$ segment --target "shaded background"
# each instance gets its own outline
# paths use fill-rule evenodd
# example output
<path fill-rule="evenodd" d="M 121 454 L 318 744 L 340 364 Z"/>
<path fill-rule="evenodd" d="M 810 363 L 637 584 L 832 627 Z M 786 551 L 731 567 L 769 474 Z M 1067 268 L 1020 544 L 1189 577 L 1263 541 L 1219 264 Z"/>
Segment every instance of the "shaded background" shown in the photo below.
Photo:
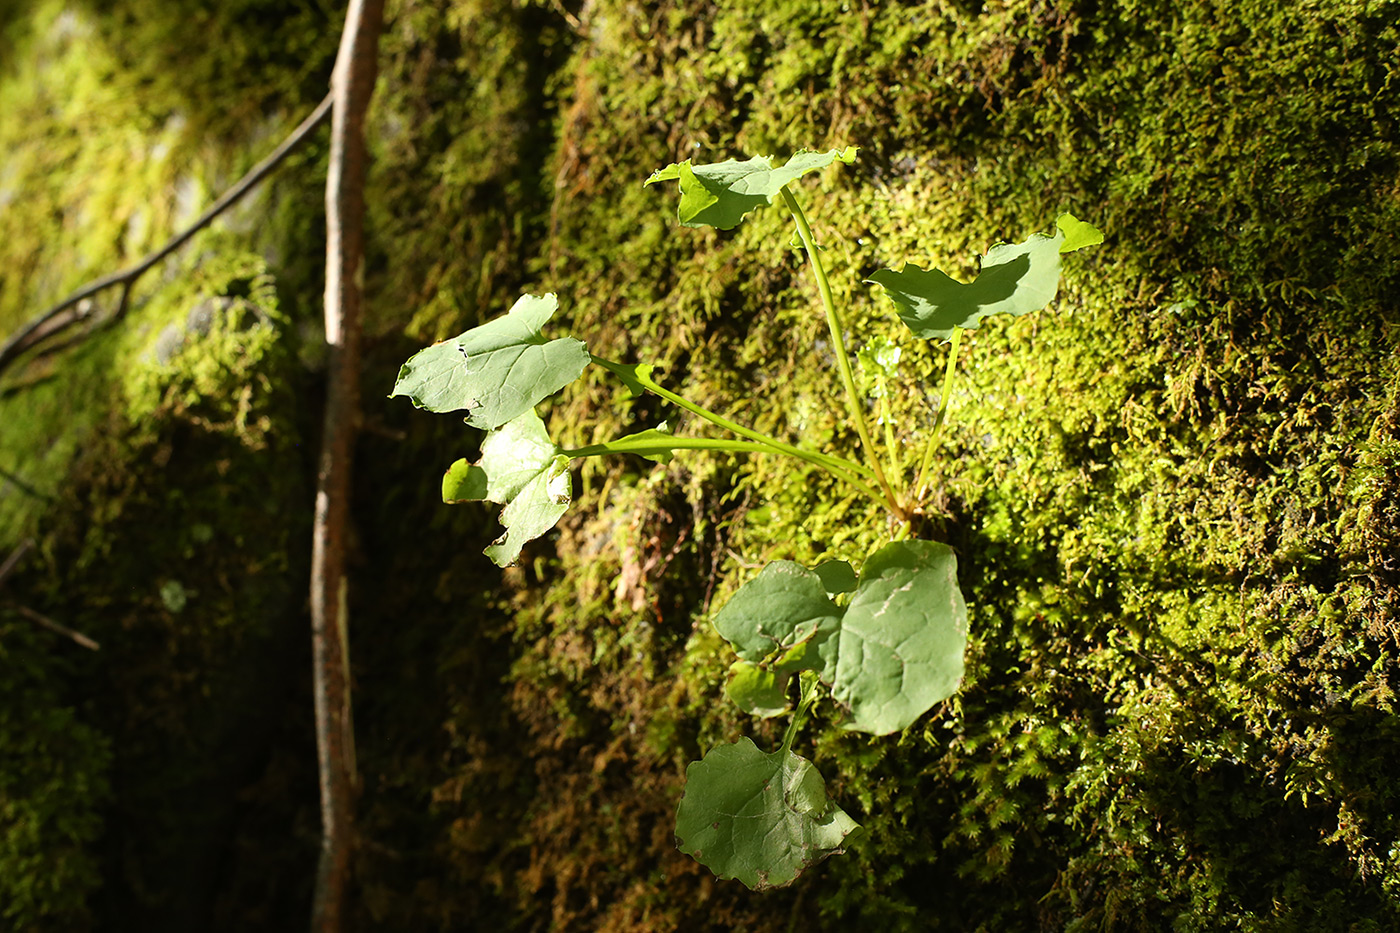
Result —
<path fill-rule="evenodd" d="M 1395 715 L 1400 535 L 1400 135 L 1398 2 L 818 2 L 814 3 L 390 2 L 372 130 L 364 434 L 358 447 L 352 631 L 363 843 L 356 859 L 358 930 L 752 930 L 870 928 L 893 930 L 1390 930 L 1400 924 L 1400 722 Z M 0 552 L 33 535 L 38 546 L 0 594 L 0 926 L 20 930 L 300 930 L 306 922 L 318 830 L 305 591 L 319 405 L 324 139 L 138 286 L 127 318 L 95 325 L 0 376 Z M 459 422 L 384 397 L 412 351 L 503 312 L 523 290 L 560 294 L 559 323 L 604 357 L 651 361 L 688 397 L 794 441 L 851 449 L 815 297 L 780 211 L 762 211 L 732 234 L 678 229 L 671 194 L 640 185 L 660 165 L 854 144 L 861 158 L 800 187 L 855 336 L 901 340 L 909 386 L 893 401 L 911 462 L 931 421 L 942 352 L 908 339 L 863 276 L 906 260 L 970 276 L 986 246 L 1046 229 L 1065 208 L 1106 230 L 1105 245 L 1073 257 L 1053 310 L 969 333 L 926 534 L 956 546 L 973 629 L 965 690 L 901 735 L 871 740 L 818 723 L 797 742 L 869 837 L 780 892 L 762 895 L 719 881 L 672 848 L 672 817 L 686 762 L 742 733 L 774 743 L 777 725 L 749 722 L 721 697 L 728 658 L 708 614 L 767 559 L 860 558 L 882 538 L 881 523 L 803 465 L 701 455 L 583 464 L 571 513 L 505 573 L 479 555 L 498 530 L 490 509 L 438 503 L 439 472 L 480 440 Z M 167 238 L 267 151 L 324 95 L 343 14 L 329 3 L 0 3 L 0 328 L 7 332 L 83 282 L 131 262 Z M 655 402 L 634 403 L 593 374 L 543 410 L 553 435 L 578 446 L 669 415 Z M 28 621 L 22 605 L 101 641 L 91 653 Z"/>

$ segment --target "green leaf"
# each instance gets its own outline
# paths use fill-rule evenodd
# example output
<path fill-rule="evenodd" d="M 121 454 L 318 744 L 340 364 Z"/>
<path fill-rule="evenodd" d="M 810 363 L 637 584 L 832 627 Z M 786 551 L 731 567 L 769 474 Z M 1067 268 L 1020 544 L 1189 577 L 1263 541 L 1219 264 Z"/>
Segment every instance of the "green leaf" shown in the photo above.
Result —
<path fill-rule="evenodd" d="M 983 258 L 981 272 L 972 283 L 964 284 L 937 270 L 926 270 L 907 262 L 901 270 L 883 269 L 873 274 L 868 281 L 882 286 L 895 305 L 899 318 L 921 339 L 950 339 L 955 326 L 974 330 L 983 318 L 1000 313 L 1022 315 L 1043 309 L 1054 297 L 1058 288 L 1060 265 L 1060 247 L 1066 235 L 1058 231 L 1053 237 L 1037 234 L 1020 244 L 1003 244 L 992 247 Z"/>
<path fill-rule="evenodd" d="M 652 443 L 664 445 L 674 440 L 674 432 L 667 422 L 663 422 L 655 428 L 625 436 L 612 443 L 625 444 L 629 443 L 646 444 Z M 637 455 L 659 463 L 669 463 L 673 458 L 673 453 L 669 450 L 650 453 L 633 452 Z"/>
<path fill-rule="evenodd" d="M 790 675 L 779 675 L 748 661 L 740 660 L 731 665 L 726 690 L 730 700 L 747 713 L 763 718 L 771 718 L 787 710 L 786 685 Z"/>
<path fill-rule="evenodd" d="M 642 396 L 646 391 L 641 379 L 649 379 L 654 368 L 653 364 L 621 364 L 602 359 L 594 356 L 592 360 L 602 366 L 619 378 L 628 389 L 633 399 Z"/>
<path fill-rule="evenodd" d="M 874 398 L 878 398 L 885 394 L 884 382 L 898 376 L 898 366 L 901 355 L 901 348 L 884 336 L 878 336 L 867 343 L 856 355 L 862 373 L 865 386 Z"/>
<path fill-rule="evenodd" d="M 736 743 L 718 746 L 687 768 L 687 785 L 676 814 L 677 847 L 723 878 L 736 878 L 751 889 L 758 890 L 788 885 L 809 867 L 840 851 L 843 844 L 860 826 L 827 797 L 823 777 L 809 761 L 785 749 L 765 754 L 749 738 L 742 738 Z"/>
<path fill-rule="evenodd" d="M 841 611 L 830 599 L 822 579 L 816 574 L 792 561 L 776 561 L 765 566 L 756 578 L 743 586 L 713 618 L 718 633 L 733 645 L 741 659 L 755 663 L 769 662 L 775 664 L 788 657 L 792 649 L 821 636 L 821 641 L 837 628 Z"/>
<path fill-rule="evenodd" d="M 771 157 L 759 156 L 743 161 L 733 160 L 695 166 L 688 160 L 670 165 L 655 172 L 645 181 L 645 185 L 671 180 L 679 181 L 681 195 L 678 217 L 681 223 L 688 227 L 713 226 L 720 229 L 730 229 L 738 225 L 748 213 L 770 202 L 783 187 L 803 175 L 839 161 L 849 164 L 855 160 L 857 147 L 822 152 L 799 149 L 783 167 L 773 167 Z"/>
<path fill-rule="evenodd" d="M 1064 239 L 1059 248 L 1061 254 L 1102 243 L 1104 239 L 1103 233 L 1089 223 L 1079 220 L 1066 211 L 1057 217 L 1056 224 L 1058 228 L 1064 235 Z"/>
<path fill-rule="evenodd" d="M 877 336 L 868 342 L 857 354 L 858 361 L 869 377 L 895 378 L 898 374 L 898 365 L 901 355 L 901 348 L 885 336 Z"/>
<path fill-rule="evenodd" d="M 525 414 L 487 434 L 481 449 L 481 458 L 477 464 L 468 464 L 465 459 L 455 462 L 444 476 L 442 487 L 443 500 L 450 504 L 466 501 L 485 500 L 505 505 L 499 518 L 507 531 L 483 552 L 499 566 L 505 567 L 516 559 L 525 543 L 547 532 L 567 510 L 571 500 L 571 481 L 568 469 L 569 461 L 549 439 L 542 421 L 531 409 Z"/>
<path fill-rule="evenodd" d="M 491 430 L 531 410 L 537 403 L 578 378 L 591 359 L 583 342 L 569 337 L 546 341 L 540 330 L 558 309 L 555 295 L 523 295 L 506 315 L 418 352 L 403 365 L 391 396 L 407 395 L 416 406 L 440 413 L 468 409 L 467 423 Z"/>
<path fill-rule="evenodd" d="M 840 560 L 827 560 L 816 566 L 813 571 L 822 582 L 825 590 L 828 594 L 833 596 L 838 594 L 851 592 L 856 589 L 858 580 L 855 570 L 848 562 Z"/>
<path fill-rule="evenodd" d="M 851 717 L 843 728 L 881 735 L 905 729 L 937 703 L 955 693 L 962 678 L 967 631 L 966 608 L 956 580 L 956 557 L 948 546 L 932 542 L 906 541 L 889 544 L 872 554 L 862 567 L 859 584 L 841 621 L 834 673 L 828 670 L 833 699 L 849 708 Z"/>
<path fill-rule="evenodd" d="M 716 630 L 732 644 L 742 660 L 774 675 L 774 683 L 799 670 L 814 670 L 849 714 L 843 728 L 885 735 L 908 727 L 936 703 L 955 693 L 962 676 L 967 632 L 966 608 L 956 582 L 956 558 L 948 546 L 932 542 L 904 541 L 888 544 L 868 557 L 857 580 L 845 579 L 851 567 L 828 561 L 814 572 L 786 560 L 768 565 L 715 615 Z M 831 591 L 854 591 L 846 608 L 839 607 L 826 596 Z"/>

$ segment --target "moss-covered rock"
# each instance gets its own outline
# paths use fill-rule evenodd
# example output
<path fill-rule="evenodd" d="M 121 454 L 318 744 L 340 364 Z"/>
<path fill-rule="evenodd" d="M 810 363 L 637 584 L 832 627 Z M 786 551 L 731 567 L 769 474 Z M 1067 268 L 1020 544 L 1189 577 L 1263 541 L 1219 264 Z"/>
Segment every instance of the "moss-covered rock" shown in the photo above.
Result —
<path fill-rule="evenodd" d="M 391 3 L 374 122 L 366 433 L 359 448 L 353 631 L 362 791 L 357 924 L 365 929 L 906 929 L 1390 929 L 1398 923 L 1396 525 L 1400 140 L 1390 106 L 1400 61 L 1394 3 L 1040 2 L 551 4 Z M 142 288 L 127 320 L 8 375 L 0 396 L 0 531 L 40 534 L 43 554 L 7 591 L 104 642 L 96 657 L 41 666 L 49 729 L 87 749 L 62 784 L 98 788 L 42 865 L 104 891 L 51 923 L 140 915 L 151 929 L 187 923 L 301 927 L 316 823 L 300 600 L 315 392 L 311 389 L 320 250 L 315 150 L 240 215 Z M 602 357 L 655 361 L 665 382 L 772 435 L 853 452 L 816 298 L 781 211 L 762 210 L 732 234 L 678 229 L 670 196 L 640 183 L 667 162 L 850 144 L 861 159 L 800 185 L 856 343 L 881 335 L 899 343 L 908 384 L 890 399 L 907 477 L 929 431 L 945 350 L 907 338 L 865 275 L 905 260 L 968 273 L 987 244 L 1045 229 L 1065 207 L 1103 227 L 1108 242 L 1073 262 L 1056 308 L 1026 320 L 990 321 L 966 339 L 921 532 L 956 546 L 973 629 L 964 690 L 903 734 L 877 739 L 841 733 L 826 715 L 798 741 L 867 838 L 787 889 L 760 897 L 710 876 L 671 846 L 672 816 L 686 762 L 743 732 L 776 745 L 778 725 L 748 720 L 722 698 L 728 655 L 708 616 L 767 559 L 861 558 L 887 535 L 884 520 L 818 472 L 772 460 L 686 455 L 661 468 L 639 461 L 584 465 L 568 518 L 504 574 L 479 555 L 495 525 L 483 509 L 437 505 L 439 472 L 479 440 L 468 428 L 381 398 L 411 350 L 504 311 L 522 290 L 558 292 L 562 322 Z M 144 19 L 52 5 L 0 18 L 30 74 L 64 79 L 72 104 L 19 71 L 5 75 L 0 141 L 16 140 L 0 193 L 26 210 L 0 212 L 0 321 L 8 326 L 178 223 L 180 179 L 212 192 L 320 96 L 337 26 L 309 7 L 288 8 L 274 31 L 256 2 Z M 555 435 L 580 446 L 672 414 L 590 376 L 544 410 Z M 74 129 L 92 112 L 109 115 L 127 152 Z M 189 40 L 216 25 L 241 39 L 223 48 Z"/>

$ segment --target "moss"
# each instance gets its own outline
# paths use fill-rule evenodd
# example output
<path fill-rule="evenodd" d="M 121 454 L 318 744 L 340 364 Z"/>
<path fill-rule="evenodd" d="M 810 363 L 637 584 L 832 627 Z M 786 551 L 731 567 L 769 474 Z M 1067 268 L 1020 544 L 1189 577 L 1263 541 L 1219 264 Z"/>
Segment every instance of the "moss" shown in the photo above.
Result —
<path fill-rule="evenodd" d="M 1347 629 L 1374 628 L 1385 595 L 1351 584 L 1341 532 L 1350 514 L 1337 492 L 1375 420 L 1395 320 L 1376 283 L 1394 278 L 1394 131 L 1374 103 L 1388 81 L 1392 26 L 1367 5 L 1238 12 L 1225 29 L 1212 5 L 1104 10 L 1067 2 L 913 9 L 661 7 L 645 18 L 594 5 L 560 108 L 554 235 L 538 271 L 598 353 L 659 361 L 690 397 L 807 442 L 849 447 L 827 361 L 808 349 L 822 337 L 811 290 L 771 210 L 731 235 L 672 230 L 667 203 L 637 182 L 671 159 L 858 142 L 863 161 L 802 190 L 824 238 L 857 334 L 886 314 L 858 279 L 877 264 L 907 259 L 967 270 L 974 250 L 1042 228 L 1065 205 L 1104 224 L 1112 238 L 1096 256 L 1074 266 L 1058 313 L 981 329 L 966 347 L 929 530 L 958 544 L 975 624 L 968 683 L 962 695 L 903 736 L 873 741 L 820 732 L 813 738 L 833 788 L 872 831 L 852 855 L 824 866 L 798 913 L 889 928 L 1068 926 L 1072 928 L 1281 928 L 1394 922 L 1388 899 L 1387 742 L 1374 749 L 1363 805 L 1335 766 L 1350 730 L 1391 721 L 1384 697 L 1394 656 L 1382 637 L 1346 639 Z M 705 626 L 705 610 L 771 557 L 861 556 L 882 532 L 808 470 L 742 461 L 674 464 L 669 471 L 711 533 L 695 559 L 712 573 L 695 603 L 695 628 L 638 663 L 679 679 L 650 747 L 630 742 L 638 799 L 653 800 L 651 764 L 666 751 L 733 738 L 733 715 L 719 700 L 725 658 Z M 606 632 L 630 618 L 627 604 L 597 597 L 624 568 L 610 551 L 580 542 L 577 517 L 542 554 L 543 592 L 526 573 L 517 623 L 529 636 L 516 677 L 520 716 L 557 723 L 553 739 L 586 760 L 623 714 L 588 700 L 614 681 Z M 595 869 L 613 849 L 560 816 L 574 811 L 552 795 L 531 807 L 531 877 L 587 877 L 615 892 L 591 908 L 552 888 L 554 925 L 606 924 L 644 912 Z M 783 923 L 797 896 L 763 902 L 689 880 L 688 867 L 666 863 L 667 907 L 646 915 L 663 928 Z M 606 394 L 595 391 L 551 409 L 559 429 L 622 420 Z M 896 400 L 909 470 L 927 423 L 932 387 Z M 575 507 L 631 526 L 617 508 L 630 475 L 619 472 Z M 943 351 L 905 344 L 909 371 L 934 383 Z M 1354 720 L 1305 710 L 1326 696 L 1366 697 Z M 754 388 L 773 414 L 744 407 Z M 669 137 L 637 132 L 660 121 Z"/>
<path fill-rule="evenodd" d="M 0 863 L 6 867 L 0 875 L 0 919 L 11 929 L 46 930 L 79 930 L 91 928 L 93 919 L 86 907 L 90 895 L 102 882 L 92 847 L 101 830 L 101 812 L 110 792 L 107 773 L 111 757 L 110 743 L 74 707 L 64 694 L 64 683 L 73 665 L 68 655 L 81 649 L 15 613 L 6 612 L 0 624 L 0 655 L 9 674 L 0 688 L 0 748 L 8 765 L 0 776 Z"/>
<path fill-rule="evenodd" d="M 394 3 L 375 113 L 367 416 L 390 429 L 362 440 L 355 628 L 363 821 L 361 927 L 643 930 L 875 926 L 884 929 L 1386 929 L 1396 925 L 1394 519 L 1397 238 L 1394 17 L 1388 3 L 1055 2 L 577 5 Z M 1058 308 L 1029 320 L 990 322 L 967 340 L 922 533 L 955 544 L 974 621 L 966 689 L 902 735 L 873 740 L 839 733 L 826 715 L 799 740 L 868 837 L 788 890 L 760 898 L 711 878 L 670 846 L 671 818 L 685 762 L 744 731 L 772 744 L 777 725 L 749 722 L 721 699 L 728 658 L 707 617 L 766 559 L 860 558 L 887 534 L 882 521 L 816 471 L 761 459 L 686 456 L 655 470 L 636 462 L 584 466 L 571 515 L 504 575 L 478 555 L 495 527 L 486 510 L 436 506 L 437 471 L 478 442 L 472 431 L 378 399 L 412 348 L 502 312 L 519 291 L 559 291 L 566 326 L 603 357 L 646 360 L 694 400 L 800 442 L 853 451 L 815 298 L 780 211 L 766 209 L 732 234 L 676 230 L 670 197 L 639 183 L 670 160 L 860 144 L 861 160 L 801 185 L 856 341 L 880 333 L 899 341 L 911 387 L 892 398 L 906 477 L 923 448 L 946 350 L 906 339 L 863 276 L 902 259 L 968 273 L 987 244 L 1045 228 L 1066 207 L 1106 228 L 1107 244 L 1071 262 Z M 199 787 L 232 787 L 215 750 L 261 748 L 267 759 L 243 766 L 248 807 L 199 809 L 201 839 L 237 839 L 236 878 L 205 898 L 228 924 L 301 923 L 315 808 L 301 694 L 275 737 L 235 714 L 272 664 L 296 662 L 270 618 L 293 620 L 306 463 L 295 446 L 306 408 L 297 328 L 312 336 L 320 247 L 311 151 L 246 216 L 143 290 L 129 320 L 11 385 L 0 402 L 14 481 L 0 498 L 8 527 L 51 530 L 44 572 L 24 586 L 67 620 L 129 636 L 78 720 L 114 740 L 106 839 L 148 820 L 133 855 L 78 841 L 134 893 L 95 901 L 98 916 L 179 917 L 180 848 L 160 837 Z M 318 96 L 336 30 L 315 9 L 287 8 L 274 43 L 250 3 L 154 20 L 79 15 L 91 32 L 65 40 L 53 5 L 4 34 L 35 68 L 8 75 L 0 138 L 22 138 L 21 121 L 47 121 L 61 85 L 117 142 L 66 132 L 18 147 L 0 192 L 24 183 L 34 213 L 3 228 L 2 322 L 151 242 L 180 213 L 169 186 L 185 177 L 209 192 L 250 158 L 245 140 Z M 581 444 L 670 414 L 591 377 L 546 411 L 554 432 Z M 247 38 L 217 50 L 187 40 L 214 24 Z M 151 84 L 151 97 L 101 93 L 125 75 Z M 212 310 L 208 333 L 190 340 L 191 310 Z"/>
<path fill-rule="evenodd" d="M 141 280 L 122 319 L 114 319 L 117 292 L 98 295 L 88 325 L 12 366 L 0 395 L 0 547 L 32 534 L 41 544 L 5 595 L 98 639 L 103 650 L 66 664 L 28 664 L 43 680 L 31 691 L 16 666 L 0 686 L 30 710 L 9 735 L 22 746 L 47 783 L 36 786 L 29 766 L 4 769 L 15 782 L 11 816 L 0 831 L 5 851 L 3 870 L 21 927 L 38 929 L 133 924 L 149 930 L 205 927 L 212 916 L 238 927 L 305 910 L 306 885 L 282 867 L 309 858 L 296 838 L 280 857 L 262 843 L 270 832 L 284 839 L 310 789 L 271 747 L 298 738 L 280 709 L 300 669 L 299 607 L 308 509 L 297 338 L 293 322 L 307 296 L 274 282 L 262 254 L 285 254 L 286 206 L 297 201 L 297 185 L 265 186 L 255 196 Z M 162 71 L 155 58 L 206 47 L 211 65 L 233 49 L 192 43 L 180 10 L 121 26 L 124 9 L 40 4 L 8 25 L 7 38 L 28 66 L 0 74 L 0 136 L 11 154 L 0 187 L 3 201 L 0 319 L 7 331 L 86 279 L 112 271 L 163 241 L 264 151 L 287 119 L 269 112 L 288 101 L 266 86 L 243 106 L 223 107 L 202 94 L 233 96 L 260 78 L 230 54 L 204 88 L 179 83 L 195 73 Z M 6 643 L 17 650 L 14 619 L 7 615 Z M 138 65 L 132 57 L 143 42 L 152 57 Z M 184 48 L 157 42 L 172 29 Z M 47 834 L 42 848 L 30 838 L 37 825 Z"/>
<path fill-rule="evenodd" d="M 70 508 L 50 519 L 41 582 L 30 589 L 48 610 L 103 643 L 103 650 L 85 672 L 90 722 L 121 741 L 112 763 L 113 806 L 104 810 L 103 875 L 130 880 L 104 890 L 97 909 L 160 929 L 205 917 L 213 892 L 240 884 L 242 868 L 228 878 L 206 839 L 231 835 L 240 818 L 239 792 L 255 797 L 267 745 L 275 733 L 289 675 L 299 667 L 301 583 L 303 578 L 306 488 L 291 394 L 297 368 L 272 284 L 256 259 L 228 256 L 222 271 L 211 264 L 191 276 L 182 309 L 172 314 L 180 331 L 142 327 L 145 307 L 119 336 L 148 346 L 129 355 L 127 406 L 140 420 L 112 416 L 102 437 L 90 441 L 64 483 Z M 297 902 L 303 893 L 275 889 L 258 895 Z M 255 917 L 263 906 L 254 899 L 237 907 L 240 916 Z"/>

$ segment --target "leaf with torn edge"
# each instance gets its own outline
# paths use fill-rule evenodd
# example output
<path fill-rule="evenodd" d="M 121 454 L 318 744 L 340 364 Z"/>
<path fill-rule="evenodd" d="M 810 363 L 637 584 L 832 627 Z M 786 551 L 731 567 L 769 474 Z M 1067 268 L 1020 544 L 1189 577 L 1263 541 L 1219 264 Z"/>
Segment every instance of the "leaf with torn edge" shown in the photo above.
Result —
<path fill-rule="evenodd" d="M 984 255 L 980 274 L 970 283 L 961 283 L 941 271 L 907 263 L 898 271 L 882 268 L 867 280 L 884 288 L 902 321 L 921 339 L 950 339 L 955 327 L 975 329 L 985 317 L 996 314 L 1024 315 L 1043 309 L 1053 300 L 1058 290 L 1061 253 L 1087 246 L 1103 239 L 1093 226 L 1064 214 L 1056 221 L 1060 226 L 1054 236 L 1035 234 L 1021 244 L 1001 244 L 993 247 Z"/>
<path fill-rule="evenodd" d="M 670 165 L 653 173 L 643 184 L 648 185 L 669 180 L 678 180 L 681 194 L 678 217 L 682 224 L 690 227 L 711 226 L 721 229 L 730 229 L 741 223 L 746 214 L 770 202 L 785 186 L 803 175 L 839 161 L 848 164 L 853 162 L 858 151 L 857 146 L 820 152 L 803 149 L 794 154 L 785 165 L 775 168 L 770 157 L 758 156 L 744 161 L 732 160 L 710 164 L 694 165 L 688 160 Z"/>
<path fill-rule="evenodd" d="M 718 746 L 687 768 L 686 789 L 676 813 L 677 846 L 722 878 L 735 878 L 756 891 L 789 884 L 808 868 L 838 851 L 860 826 L 828 797 L 822 776 L 811 762 L 785 749 L 765 754 L 748 738 Z"/>
<path fill-rule="evenodd" d="M 570 460 L 549 439 L 542 421 L 531 409 L 516 419 L 488 433 L 481 446 L 481 457 L 477 464 L 468 464 L 465 459 L 454 462 L 444 477 L 442 487 L 443 500 L 448 503 L 484 500 L 504 505 L 499 519 L 507 531 L 483 552 L 499 566 L 505 567 L 516 559 L 525 543 L 547 532 L 567 510 L 571 500 L 571 481 L 568 469 Z"/>
<path fill-rule="evenodd" d="M 415 406 L 437 412 L 468 410 L 466 418 L 469 424 L 489 430 L 511 421 L 579 377 L 591 359 L 583 342 L 569 337 L 546 341 L 540 330 L 558 309 L 555 295 L 523 295 L 506 315 L 418 352 L 403 365 L 391 396 L 407 395 Z"/>

